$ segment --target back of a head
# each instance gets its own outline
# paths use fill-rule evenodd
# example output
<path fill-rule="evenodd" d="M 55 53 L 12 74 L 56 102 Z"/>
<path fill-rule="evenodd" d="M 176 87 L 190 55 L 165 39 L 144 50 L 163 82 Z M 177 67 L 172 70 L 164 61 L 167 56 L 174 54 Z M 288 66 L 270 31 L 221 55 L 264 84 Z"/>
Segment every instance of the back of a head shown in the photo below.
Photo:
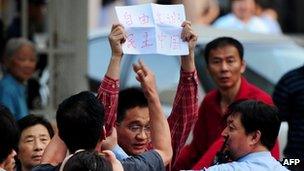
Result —
<path fill-rule="evenodd" d="M 3 163 L 4 161 L 9 155 L 12 151 L 17 145 L 19 137 L 19 133 L 17 125 L 11 113 L 8 108 L 7 108 L 1 104 L 0 105 L 0 138 L 1 136 L 0 145 L 0 163 Z"/>
<path fill-rule="evenodd" d="M 123 119 L 124 121 L 125 115 L 127 110 L 136 107 L 147 107 L 148 105 L 147 99 L 146 98 L 141 88 L 133 87 L 132 88 L 128 88 L 123 90 L 119 92 L 118 106 L 117 117 L 117 122 L 120 123 Z"/>
<path fill-rule="evenodd" d="M 56 115 L 56 119 L 60 138 L 64 141 L 71 153 L 74 153 L 77 149 L 93 150 L 100 139 L 102 135 L 102 128 L 104 124 L 104 107 L 99 102 L 95 96 L 91 92 L 85 91 L 78 94 L 72 96 L 64 100 L 59 106 Z"/>
<path fill-rule="evenodd" d="M 112 165 L 107 159 L 95 152 L 83 151 L 82 152 L 78 152 L 76 153 L 70 158 L 68 160 L 65 164 L 63 171 L 111 171 L 113 170 Z"/>
<path fill-rule="evenodd" d="M 241 59 L 242 60 L 243 60 L 244 50 L 243 45 L 237 40 L 231 37 L 218 37 L 207 44 L 204 50 L 204 55 L 205 61 L 208 66 L 209 62 L 209 56 L 211 51 L 215 49 L 222 48 L 228 46 L 232 46 L 236 48 L 238 52 Z"/>
<path fill-rule="evenodd" d="M 52 126 L 49 121 L 42 117 L 42 116 L 31 114 L 28 115 L 17 121 L 17 122 L 19 129 L 20 133 L 24 132 L 22 131 L 24 130 L 35 125 L 40 124 L 44 126 L 47 129 L 50 136 L 52 138 L 54 134 L 54 131 Z"/>
<path fill-rule="evenodd" d="M 238 101 L 230 105 L 228 111 L 228 115 L 236 115 L 240 114 L 241 122 L 244 127 L 247 134 L 251 133 L 258 130 L 261 132 L 261 144 L 265 146 L 268 150 L 271 150 L 275 144 L 279 132 L 280 126 L 280 121 L 278 117 L 278 111 L 276 107 L 268 105 L 260 101 L 250 100 L 245 100 L 243 101 Z"/>

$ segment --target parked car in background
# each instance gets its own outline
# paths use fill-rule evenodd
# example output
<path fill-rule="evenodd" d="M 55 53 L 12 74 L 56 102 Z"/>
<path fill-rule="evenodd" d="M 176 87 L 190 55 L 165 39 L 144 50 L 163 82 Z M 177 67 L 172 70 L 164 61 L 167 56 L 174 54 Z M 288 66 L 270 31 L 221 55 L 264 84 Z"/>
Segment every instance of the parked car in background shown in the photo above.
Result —
<path fill-rule="evenodd" d="M 203 56 L 204 46 L 210 41 L 221 36 L 228 36 L 236 38 L 243 44 L 245 49 L 244 56 L 247 66 L 244 76 L 252 83 L 256 85 L 270 94 L 272 94 L 275 85 L 284 73 L 304 64 L 304 48 L 298 45 L 291 39 L 283 35 L 269 35 L 237 31 L 222 30 L 203 26 L 193 26 L 199 36 L 195 58 L 200 81 L 199 93 L 201 101 L 205 92 L 207 92 L 214 88 L 214 84 L 207 71 L 205 62 Z M 180 63 L 178 56 L 152 55 L 125 55 L 122 61 L 120 85 L 121 89 L 132 86 L 139 86 L 135 78 L 135 74 L 132 70 L 132 64 L 140 58 L 155 72 L 159 94 L 166 114 L 169 115 L 173 101 L 179 78 Z M 89 57 L 88 76 L 92 90 L 96 91 L 101 79 L 105 74 L 111 56 L 111 52 L 107 37 L 111 29 L 107 28 L 93 32 L 89 36 Z M 286 122 L 281 125 L 280 138 L 279 136 L 281 151 L 285 147 L 288 127 Z"/>

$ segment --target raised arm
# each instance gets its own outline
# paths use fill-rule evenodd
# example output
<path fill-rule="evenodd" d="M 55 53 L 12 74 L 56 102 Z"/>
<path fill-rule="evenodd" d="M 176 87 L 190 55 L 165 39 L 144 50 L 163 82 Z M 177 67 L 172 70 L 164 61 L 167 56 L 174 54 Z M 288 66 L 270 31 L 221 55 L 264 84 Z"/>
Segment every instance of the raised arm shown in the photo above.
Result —
<path fill-rule="evenodd" d="M 150 118 L 151 130 L 151 136 L 152 144 L 156 152 L 158 152 L 162 159 L 165 165 L 169 164 L 171 160 L 173 151 L 172 153 L 171 139 L 169 127 L 168 123 L 164 115 L 160 101 L 157 91 L 156 86 L 154 74 L 141 62 L 137 63 L 139 64 L 134 64 L 134 70 L 137 74 L 136 79 L 140 82 L 146 97 L 148 101 L 149 114 Z"/>
<path fill-rule="evenodd" d="M 112 127 L 113 127 L 116 119 L 116 115 L 118 102 L 119 84 L 120 69 L 120 65 L 123 54 L 122 49 L 122 43 L 124 43 L 126 39 L 126 35 L 123 26 L 119 24 L 117 24 L 112 26 L 111 32 L 109 36 L 109 40 L 112 52 L 112 56 L 105 76 L 103 80 L 102 80 L 98 90 L 98 98 L 100 102 L 104 105 L 105 109 L 105 123 L 107 135 L 110 135 Z"/>
<path fill-rule="evenodd" d="M 196 34 L 192 31 L 191 25 L 189 21 L 185 21 L 182 25 L 183 29 L 181 37 L 183 41 L 187 41 L 189 46 L 189 55 L 181 57 L 181 67 L 180 78 L 176 94 L 173 105 L 173 108 L 171 114 L 168 119 L 168 121 L 170 128 L 172 140 L 173 154 L 172 163 L 174 166 L 176 157 L 178 156 L 182 147 L 184 146 L 192 127 L 197 119 L 198 105 L 198 84 L 197 75 L 194 62 L 194 51 L 197 39 Z"/>
<path fill-rule="evenodd" d="M 188 43 L 189 50 L 189 54 L 181 57 L 181 61 L 182 69 L 187 72 L 191 72 L 195 71 L 194 53 L 195 48 L 197 41 L 197 36 L 195 32 L 193 30 L 191 26 L 191 22 L 189 21 L 184 21 L 182 24 L 183 29 L 181 35 L 181 37 L 183 41 L 187 41 Z"/>

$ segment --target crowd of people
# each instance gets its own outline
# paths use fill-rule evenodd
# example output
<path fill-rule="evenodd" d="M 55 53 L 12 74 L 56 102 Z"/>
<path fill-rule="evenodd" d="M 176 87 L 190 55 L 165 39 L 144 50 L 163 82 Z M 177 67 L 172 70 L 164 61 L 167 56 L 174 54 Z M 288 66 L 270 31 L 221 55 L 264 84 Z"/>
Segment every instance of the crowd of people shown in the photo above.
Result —
<path fill-rule="evenodd" d="M 97 171 L 104 170 L 109 171 L 130 170 L 134 171 L 191 170 L 263 170 L 267 171 L 300 170 L 304 170 L 303 143 L 304 139 L 302 135 L 303 125 L 303 89 L 300 85 L 303 81 L 303 67 L 289 72 L 277 84 L 273 97 L 246 80 L 242 75 L 246 69 L 243 46 L 236 38 L 228 37 L 219 37 L 209 42 L 204 49 L 203 57 L 207 65 L 207 69 L 218 88 L 207 93 L 200 105 L 198 103 L 198 79 L 194 58 L 196 45 L 198 37 L 192 28 L 190 21 L 183 21 L 181 39 L 188 43 L 189 54 L 181 57 L 180 77 L 170 116 L 166 119 L 164 114 L 158 93 L 155 77 L 152 70 L 142 61 L 133 64 L 133 69 L 140 86 L 119 90 L 121 63 L 123 56 L 122 44 L 127 40 L 126 29 L 120 24 L 114 24 L 108 37 L 112 53 L 106 73 L 100 84 L 97 96 L 88 91 L 80 92 L 65 99 L 58 107 L 56 113 L 56 125 L 52 124 L 42 116 L 30 114 L 26 102 L 26 84 L 34 72 L 37 61 L 35 47 L 29 40 L 22 38 L 14 38 L 9 40 L 4 51 L 4 75 L 0 82 L 0 166 L 0 171 L 51 171 L 55 170 L 66 171 L 86 170 Z M 258 23 L 263 21 L 257 17 L 253 10 L 255 0 L 232 0 L 232 13 L 219 19 L 213 24 L 217 27 L 229 27 L 239 25 L 239 29 L 249 28 L 249 23 Z M 300 165 L 285 167 L 280 162 L 278 138 L 281 121 L 287 121 L 289 125 L 289 134 L 287 147 L 284 154 L 289 158 L 296 158 L 301 160 Z M 189 145 L 185 143 L 187 139 L 193 128 L 193 138 Z M 261 16 L 267 14 L 260 12 Z M 281 33 L 279 28 L 276 33 Z"/>

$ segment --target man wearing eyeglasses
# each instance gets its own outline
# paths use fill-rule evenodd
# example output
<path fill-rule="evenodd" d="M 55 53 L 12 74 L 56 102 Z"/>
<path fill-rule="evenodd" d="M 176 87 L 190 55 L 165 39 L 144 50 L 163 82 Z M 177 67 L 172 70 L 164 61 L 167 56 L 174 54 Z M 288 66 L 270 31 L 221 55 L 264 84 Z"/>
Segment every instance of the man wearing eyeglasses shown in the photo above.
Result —
<path fill-rule="evenodd" d="M 104 104 L 106 112 L 106 129 L 108 133 L 115 124 L 117 131 L 118 143 L 128 155 L 138 155 L 151 148 L 150 141 L 151 141 L 150 134 L 148 102 L 144 95 L 145 93 L 141 89 L 133 88 L 127 89 L 119 92 L 120 64 L 123 56 L 122 47 L 122 43 L 126 41 L 126 35 L 125 30 L 122 25 L 118 24 L 119 25 L 113 25 L 109 38 L 112 51 L 112 55 L 108 69 L 104 79 L 102 81 L 98 91 L 98 99 Z M 168 119 L 171 134 L 173 151 L 172 165 L 174 161 L 180 150 L 184 145 L 187 139 L 191 129 L 197 118 L 198 106 L 197 89 L 198 83 L 194 61 L 194 51 L 197 39 L 197 37 L 193 31 L 190 22 L 186 21 L 182 24 L 183 30 L 181 36 L 181 40 L 188 42 L 189 48 L 189 55 L 181 57 L 181 70 L 180 81 L 178 87 L 171 114 Z"/>
<path fill-rule="evenodd" d="M 119 92 L 118 105 L 117 117 L 116 122 L 116 126 L 118 139 L 118 143 L 124 150 L 127 154 L 132 155 L 139 155 L 147 150 L 147 144 L 150 143 L 150 132 L 148 104 L 147 100 L 144 95 L 142 89 L 138 88 L 128 88 Z"/>

